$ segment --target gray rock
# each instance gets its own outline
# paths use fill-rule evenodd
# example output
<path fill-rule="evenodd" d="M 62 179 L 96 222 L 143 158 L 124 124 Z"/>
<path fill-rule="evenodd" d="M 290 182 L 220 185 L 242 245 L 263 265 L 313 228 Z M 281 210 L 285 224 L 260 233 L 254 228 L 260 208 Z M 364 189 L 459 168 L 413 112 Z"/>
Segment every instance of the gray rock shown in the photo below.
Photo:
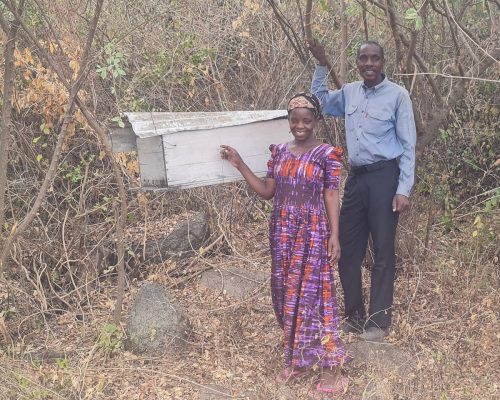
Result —
<path fill-rule="evenodd" d="M 236 268 L 227 268 L 223 270 L 209 270 L 203 273 L 201 279 L 200 283 L 210 290 L 217 293 L 224 294 L 237 298 L 245 298 L 253 294 L 260 289 L 261 290 L 268 290 L 270 285 L 266 282 L 270 276 L 264 273 L 245 270 L 241 270 Z"/>
<path fill-rule="evenodd" d="M 202 246 L 209 235 L 209 225 L 205 213 L 201 212 L 194 215 L 193 217 L 178 224 L 170 234 L 163 238 L 147 240 L 145 246 L 145 262 L 150 263 L 159 263 L 169 259 L 182 259 L 194 255 Z M 143 254 L 143 245 L 138 245 L 133 248 L 134 253 L 139 254 Z"/>
<path fill-rule="evenodd" d="M 157 264 L 169 259 L 182 259 L 195 255 L 202 246 L 209 236 L 209 223 L 204 212 L 200 212 L 176 225 L 172 231 L 166 236 L 151 238 L 148 237 L 145 244 L 141 243 L 127 243 L 128 248 L 125 257 L 126 264 L 133 273 L 128 275 L 133 277 L 136 269 L 146 264 Z M 114 239 L 110 239 L 98 247 L 91 255 L 94 262 L 100 272 L 108 267 L 117 263 L 116 246 Z"/>
<path fill-rule="evenodd" d="M 165 289 L 160 284 L 148 282 L 143 284 L 138 293 L 131 308 L 125 330 L 127 337 L 124 348 L 137 354 L 158 355 L 166 353 L 174 353 L 183 349 L 190 334 L 190 328 L 189 323 L 181 307 L 173 300 L 169 298 Z"/>

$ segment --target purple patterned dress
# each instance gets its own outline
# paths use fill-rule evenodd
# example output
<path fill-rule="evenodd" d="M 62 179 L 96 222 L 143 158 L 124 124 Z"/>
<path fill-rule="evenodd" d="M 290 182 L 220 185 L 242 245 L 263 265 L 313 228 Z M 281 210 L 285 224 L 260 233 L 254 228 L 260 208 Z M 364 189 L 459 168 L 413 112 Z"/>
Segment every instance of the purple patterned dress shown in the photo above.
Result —
<path fill-rule="evenodd" d="M 342 151 L 327 144 L 322 144 L 297 157 L 289 151 L 287 144 L 270 145 L 272 156 L 268 163 L 267 177 L 276 179 L 276 188 L 270 222 L 270 242 L 272 257 L 272 276 L 271 281 L 273 305 L 278 322 L 284 330 L 284 351 L 285 367 L 301 368 L 314 366 L 327 367 L 341 365 L 348 359 L 344 345 L 340 339 L 338 330 L 340 319 L 336 298 L 332 267 L 328 264 L 327 245 L 330 231 L 322 193 L 325 188 L 338 189 L 339 185 Z"/>

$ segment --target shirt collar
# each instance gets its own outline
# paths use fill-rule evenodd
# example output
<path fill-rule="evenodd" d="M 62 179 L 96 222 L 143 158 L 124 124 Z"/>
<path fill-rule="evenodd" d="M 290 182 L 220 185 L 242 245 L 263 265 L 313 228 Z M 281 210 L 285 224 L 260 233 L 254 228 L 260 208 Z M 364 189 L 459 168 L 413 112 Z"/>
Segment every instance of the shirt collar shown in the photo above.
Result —
<path fill-rule="evenodd" d="M 382 73 L 381 75 L 382 77 L 382 81 L 378 84 L 370 88 L 364 84 L 364 82 L 362 83 L 362 87 L 363 87 L 365 91 L 369 89 L 372 89 L 374 92 L 377 91 L 384 86 L 387 85 L 388 79 L 387 79 L 385 74 Z"/>

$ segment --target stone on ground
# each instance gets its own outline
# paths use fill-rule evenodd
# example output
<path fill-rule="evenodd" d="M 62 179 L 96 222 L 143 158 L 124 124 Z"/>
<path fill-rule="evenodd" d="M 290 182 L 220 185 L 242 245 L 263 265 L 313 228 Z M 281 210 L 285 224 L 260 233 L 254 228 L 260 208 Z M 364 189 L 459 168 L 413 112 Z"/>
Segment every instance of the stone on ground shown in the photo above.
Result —
<path fill-rule="evenodd" d="M 209 225 L 205 213 L 201 212 L 196 214 L 188 219 L 181 222 L 176 226 L 170 234 L 160 239 L 158 238 L 147 240 L 144 250 L 142 244 L 133 249 L 134 253 L 139 254 L 143 254 L 143 249 L 145 257 L 144 263 L 159 263 L 169 259 L 180 259 L 195 255 L 202 246 L 209 235 Z"/>
<path fill-rule="evenodd" d="M 126 331 L 127 337 L 125 344 L 126 349 L 137 354 L 155 355 L 155 356 L 167 353 L 174 353 L 183 349 L 190 334 L 190 327 L 184 312 L 180 306 L 166 291 L 160 284 L 147 282 L 139 290 L 130 311 L 125 331 Z"/>
<path fill-rule="evenodd" d="M 238 299 L 246 298 L 256 293 L 260 290 L 268 290 L 269 286 L 267 281 L 269 277 L 266 273 L 251 271 L 234 268 L 227 268 L 225 269 L 209 270 L 203 273 L 201 280 L 201 284 L 215 293 L 225 294 Z"/>

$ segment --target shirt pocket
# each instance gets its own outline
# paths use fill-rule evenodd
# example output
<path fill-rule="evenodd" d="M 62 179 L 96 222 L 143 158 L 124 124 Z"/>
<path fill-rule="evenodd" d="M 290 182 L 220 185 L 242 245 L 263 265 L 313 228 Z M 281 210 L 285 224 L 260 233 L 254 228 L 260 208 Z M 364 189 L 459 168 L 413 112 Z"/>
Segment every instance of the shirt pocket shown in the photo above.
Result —
<path fill-rule="evenodd" d="M 346 130 L 353 130 L 355 127 L 356 112 L 358 108 L 358 106 L 354 104 L 350 104 L 346 109 L 345 118 L 345 122 Z"/>
<path fill-rule="evenodd" d="M 393 121 L 392 115 L 390 112 L 382 110 L 374 110 L 368 112 L 368 117 L 365 124 L 365 131 L 369 134 L 378 137 L 380 140 L 388 134 L 394 126 Z"/>

